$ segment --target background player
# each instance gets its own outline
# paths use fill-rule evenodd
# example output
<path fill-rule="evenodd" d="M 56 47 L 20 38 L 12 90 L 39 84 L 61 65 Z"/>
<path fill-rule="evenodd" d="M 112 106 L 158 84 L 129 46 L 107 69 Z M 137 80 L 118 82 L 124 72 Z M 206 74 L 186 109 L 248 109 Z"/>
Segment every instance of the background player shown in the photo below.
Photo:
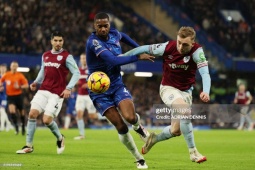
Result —
<path fill-rule="evenodd" d="M 0 122 L 1 126 L 0 127 L 0 131 L 5 131 L 3 130 L 9 131 L 12 126 L 9 120 L 8 116 L 6 112 L 7 102 L 7 98 L 5 90 L 5 83 L 4 85 L 0 87 Z M 0 67 L 0 79 L 4 73 L 5 74 L 7 70 L 7 66 L 5 64 L 1 64 Z"/>
<path fill-rule="evenodd" d="M 160 44 L 147 45 L 139 47 L 128 52 L 123 55 L 136 55 L 145 52 L 157 56 L 163 56 L 163 74 L 160 89 L 160 94 L 161 98 L 166 105 L 174 110 L 181 111 L 172 114 L 187 115 L 188 117 L 191 113 L 192 95 L 193 86 L 195 83 L 195 76 L 197 69 L 202 77 L 203 86 L 203 90 L 200 94 L 200 99 L 204 102 L 208 102 L 210 99 L 209 95 L 211 83 L 211 79 L 209 74 L 208 65 L 202 47 L 195 42 L 196 33 L 192 27 L 181 27 L 177 34 L 177 41 L 170 41 Z M 144 154 L 148 153 L 152 146 L 158 142 L 170 139 L 171 138 L 183 134 L 189 149 L 190 160 L 198 163 L 206 161 L 206 157 L 200 154 L 196 148 L 195 144 L 192 124 L 190 119 L 182 119 L 180 120 L 171 120 L 171 125 L 164 128 L 161 134 L 152 133 L 142 149 L 142 153 Z"/>
<path fill-rule="evenodd" d="M 70 124 L 73 116 L 76 116 L 75 103 L 76 103 L 77 93 L 76 88 L 73 88 L 71 92 L 71 94 L 67 101 L 66 114 L 65 118 L 64 129 L 69 129 Z"/>
<path fill-rule="evenodd" d="M 67 51 L 62 48 L 64 43 L 64 37 L 60 32 L 56 31 L 51 34 L 51 41 L 52 49 L 46 52 L 42 56 L 42 63 L 41 68 L 39 72 L 35 81 L 30 85 L 30 90 L 35 91 L 38 84 L 40 84 L 40 87 L 31 102 L 31 108 L 29 114 L 27 129 L 26 144 L 22 149 L 15 152 L 18 154 L 24 154 L 33 152 L 33 141 L 34 135 L 36 128 L 36 120 L 39 115 L 44 112 L 43 118 L 43 122 L 51 131 L 57 139 L 57 153 L 60 154 L 64 151 L 65 147 L 64 140 L 64 136 L 60 132 L 57 124 L 54 120 L 55 117 L 57 117 L 62 106 L 63 100 L 70 97 L 71 93 L 71 89 L 75 86 L 79 78 L 80 74 L 78 67 L 72 55 Z M 72 76 L 68 84 L 66 82 L 67 77 L 69 72 L 71 72 Z"/>
<path fill-rule="evenodd" d="M 93 105 L 92 101 L 88 95 L 87 84 L 88 71 L 86 61 L 86 56 L 84 53 L 80 55 L 80 66 L 79 68 L 81 75 L 77 85 L 78 85 L 78 93 L 75 106 L 76 111 L 77 115 L 76 119 L 79 132 L 79 136 L 73 138 L 76 140 L 79 140 L 84 139 L 85 135 L 85 125 L 83 116 L 84 114 L 85 109 L 87 109 L 89 115 L 97 115 L 95 107 Z"/>
<path fill-rule="evenodd" d="M 241 83 L 238 87 L 238 91 L 235 94 L 234 103 L 239 105 L 240 107 L 240 123 L 238 128 L 236 129 L 241 130 L 242 130 L 244 126 L 244 123 L 247 122 L 248 124 L 248 129 L 249 131 L 253 130 L 253 123 L 248 113 L 249 109 L 249 106 L 253 98 L 249 91 L 246 90 L 246 88 L 245 84 Z"/>
<path fill-rule="evenodd" d="M 6 91 L 7 97 L 8 109 L 12 119 L 16 132 L 14 133 L 18 134 L 19 133 L 19 129 L 17 117 L 17 110 L 19 114 L 21 119 L 22 127 L 22 135 L 25 135 L 25 115 L 23 100 L 24 96 L 23 95 L 23 89 L 27 89 L 28 87 L 28 81 L 22 73 L 18 72 L 17 73 L 18 66 L 19 68 L 18 62 L 14 61 L 12 61 L 10 67 L 10 71 L 8 71 L 4 74 L 0 80 L 0 86 L 3 86 L 4 81 L 6 84 Z"/>
<path fill-rule="evenodd" d="M 140 125 L 140 119 L 138 114 L 135 114 L 135 110 L 131 95 L 123 83 L 121 74 L 120 73 L 120 66 L 126 64 L 137 61 L 139 59 L 146 59 L 150 60 L 155 58 L 146 54 L 137 56 L 119 57 L 122 52 L 120 42 L 123 42 L 133 47 L 137 47 L 139 45 L 125 34 L 120 32 L 115 29 L 110 29 L 110 23 L 108 14 L 104 13 L 97 13 L 94 19 L 94 25 L 95 31 L 89 37 L 87 41 L 86 48 L 87 65 L 90 73 L 97 71 L 102 71 L 106 73 L 109 77 L 111 81 L 110 88 L 105 93 L 101 94 L 97 94 L 90 92 L 90 96 L 97 110 L 103 115 L 114 125 L 118 132 L 120 140 L 134 156 L 137 162 L 137 168 L 142 169 L 148 168 L 143 157 L 139 152 L 130 133 L 128 131 L 128 126 L 124 123 L 123 118 L 129 123 L 133 125 L 134 130 L 141 135 L 145 141 L 148 135 L 146 130 Z M 117 108 L 121 111 L 121 116 L 117 109 Z"/>

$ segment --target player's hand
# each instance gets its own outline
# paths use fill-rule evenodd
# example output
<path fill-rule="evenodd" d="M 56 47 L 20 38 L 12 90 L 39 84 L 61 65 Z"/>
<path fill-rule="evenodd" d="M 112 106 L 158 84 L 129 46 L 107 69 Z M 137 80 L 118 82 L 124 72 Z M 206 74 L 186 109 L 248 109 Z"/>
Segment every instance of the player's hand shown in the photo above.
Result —
<path fill-rule="evenodd" d="M 35 91 L 37 87 L 37 83 L 35 82 L 34 82 L 30 84 L 30 87 L 31 91 Z"/>
<path fill-rule="evenodd" d="M 204 102 L 209 102 L 210 101 L 210 97 L 207 93 L 203 92 L 201 92 L 200 95 L 200 99 Z"/>
<path fill-rule="evenodd" d="M 155 61 L 152 59 L 155 59 L 155 57 L 144 53 L 142 54 L 140 54 L 138 58 L 140 60 L 149 60 L 153 62 Z"/>
<path fill-rule="evenodd" d="M 84 89 L 88 88 L 88 87 L 87 83 L 84 83 L 81 87 Z"/>
<path fill-rule="evenodd" d="M 71 90 L 67 89 L 65 89 L 61 94 L 60 96 L 64 98 L 69 98 L 71 94 Z"/>
<path fill-rule="evenodd" d="M 251 102 L 251 100 L 248 100 L 245 104 L 245 105 L 249 105 Z"/>
<path fill-rule="evenodd" d="M 17 81 L 14 83 L 14 88 L 16 89 L 20 89 L 20 87 Z"/>

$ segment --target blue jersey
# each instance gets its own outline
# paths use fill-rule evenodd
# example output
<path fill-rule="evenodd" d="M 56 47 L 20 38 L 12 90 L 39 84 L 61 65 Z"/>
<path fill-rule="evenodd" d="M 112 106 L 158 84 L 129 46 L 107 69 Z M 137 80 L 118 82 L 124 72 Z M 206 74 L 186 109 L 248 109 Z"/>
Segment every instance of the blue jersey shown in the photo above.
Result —
<path fill-rule="evenodd" d="M 72 92 L 70 96 L 67 101 L 67 107 L 66 112 L 67 114 L 71 114 L 75 115 L 76 114 L 75 105 L 77 96 L 77 92 Z"/>
<path fill-rule="evenodd" d="M 0 107 L 4 107 L 4 109 L 7 105 L 7 98 L 5 90 L 5 82 L 4 84 L 4 90 L 0 92 Z M 1 79 L 1 75 L 0 77 Z"/>
<path fill-rule="evenodd" d="M 121 41 L 133 47 L 137 47 L 139 45 L 135 42 L 125 34 L 120 32 L 115 29 L 110 29 L 107 40 L 103 40 L 98 37 L 94 31 L 87 40 L 86 49 L 86 59 L 89 72 L 89 75 L 96 71 L 101 71 L 106 73 L 110 79 L 111 83 L 109 89 L 105 93 L 99 94 L 94 93 L 89 91 L 90 98 L 91 98 L 97 110 L 103 115 L 106 110 L 111 107 L 117 107 L 119 103 L 123 100 L 128 99 L 132 99 L 132 98 L 129 92 L 125 87 L 122 81 L 122 77 L 120 73 L 121 69 L 120 66 L 126 64 L 134 62 L 138 60 L 138 55 L 127 56 L 125 57 L 119 55 L 123 53 L 120 45 L 120 41 Z"/>
<path fill-rule="evenodd" d="M 95 32 L 93 32 L 89 38 L 88 38 L 86 46 L 86 59 L 89 72 L 89 75 L 94 72 L 97 71 L 101 71 L 105 73 L 109 76 L 111 83 L 110 87 L 106 93 L 107 94 L 112 94 L 118 87 L 123 85 L 121 73 L 120 75 L 121 68 L 119 66 L 133 62 L 138 60 L 137 56 L 129 56 L 129 58 L 118 56 L 123 53 L 120 44 L 120 42 L 123 37 L 121 33 L 115 29 L 111 29 L 109 33 L 108 40 L 103 40 L 98 37 L 97 37 Z M 102 53 L 111 54 L 107 56 L 104 56 L 106 55 L 101 56 Z M 120 58 L 122 59 L 117 61 L 116 58 Z M 96 95 L 91 93 L 90 91 L 90 95 Z"/>

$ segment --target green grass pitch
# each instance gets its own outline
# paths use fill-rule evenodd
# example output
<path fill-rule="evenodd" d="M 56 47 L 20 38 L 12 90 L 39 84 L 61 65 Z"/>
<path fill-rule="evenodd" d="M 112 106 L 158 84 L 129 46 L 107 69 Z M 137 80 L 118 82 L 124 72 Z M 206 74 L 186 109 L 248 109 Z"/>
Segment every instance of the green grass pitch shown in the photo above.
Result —
<path fill-rule="evenodd" d="M 57 156 L 56 149 L 56 143 L 55 138 L 51 132 L 47 129 L 37 129 L 34 140 L 34 153 L 19 155 L 14 152 L 24 146 L 25 142 L 25 137 L 20 135 L 15 136 L 13 131 L 7 132 L 0 132 L 0 169 L 24 169 L 28 170 L 43 169 L 52 170 L 60 169 L 64 170 L 68 169 L 77 170 L 81 169 L 88 170 L 136 170 L 136 165 L 134 159 L 131 155 L 121 143 L 115 130 L 86 130 L 86 140 L 74 141 L 72 138 L 78 134 L 78 129 L 64 130 L 60 130 L 66 137 L 66 148 L 63 154 Z M 149 153 L 144 156 L 150 169 L 159 170 L 244 170 L 248 170 L 255 169 L 255 131 L 251 132 L 246 131 L 226 130 L 206 130 L 194 132 L 197 147 L 201 153 L 207 156 L 208 161 L 200 164 L 194 163 L 189 160 L 189 156 L 183 136 L 173 138 L 167 141 L 156 144 Z M 140 151 L 143 144 L 138 135 L 134 131 L 130 130 Z M 10 166 L 6 166 L 6 164 L 17 164 L 21 165 L 20 167 Z M 156 130 L 157 133 L 162 130 Z"/>

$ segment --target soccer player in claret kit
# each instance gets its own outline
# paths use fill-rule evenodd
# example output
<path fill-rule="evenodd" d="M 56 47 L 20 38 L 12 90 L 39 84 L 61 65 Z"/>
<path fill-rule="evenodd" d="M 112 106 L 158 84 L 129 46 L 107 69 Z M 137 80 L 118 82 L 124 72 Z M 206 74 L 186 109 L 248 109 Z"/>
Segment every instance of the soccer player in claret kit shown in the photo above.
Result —
<path fill-rule="evenodd" d="M 238 86 L 238 90 L 235 94 L 234 103 L 237 104 L 238 104 L 240 111 L 239 109 L 240 115 L 240 123 L 237 129 L 239 130 L 243 130 L 244 126 L 244 123 L 247 122 L 248 124 L 248 130 L 251 131 L 253 130 L 253 122 L 250 117 L 249 114 L 249 109 L 250 103 L 251 103 L 253 98 L 250 92 L 251 91 L 246 90 L 246 85 L 244 83 L 240 83 Z"/>
<path fill-rule="evenodd" d="M 211 79 L 209 73 L 208 65 L 202 48 L 199 44 L 195 42 L 196 32 L 192 27 L 181 27 L 177 34 L 177 41 L 170 41 L 159 44 L 145 45 L 134 49 L 124 54 L 124 56 L 135 55 L 143 53 L 147 53 L 156 56 L 163 56 L 163 73 L 160 88 L 160 95 L 163 102 L 173 110 L 180 111 L 172 114 L 186 115 L 188 116 L 191 114 L 192 96 L 193 85 L 195 84 L 195 76 L 197 69 L 202 77 L 203 89 L 200 95 L 200 99 L 204 102 L 209 102 L 210 98 L 209 95 L 211 84 Z M 164 128 L 160 134 L 151 133 L 146 143 L 142 149 L 142 153 L 146 155 L 156 142 L 167 140 L 173 137 L 180 136 L 182 133 L 186 141 L 189 151 L 191 161 L 199 163 L 206 161 L 206 157 L 200 154 L 197 149 L 195 144 L 192 124 L 190 119 L 183 119 L 179 120 L 171 120 L 171 125 Z"/>
<path fill-rule="evenodd" d="M 79 134 L 78 136 L 74 137 L 74 140 L 81 140 L 85 138 L 85 125 L 83 117 L 85 109 L 87 109 L 89 116 L 92 115 L 97 115 L 97 113 L 96 109 L 93 104 L 92 101 L 89 96 L 87 87 L 87 83 L 88 71 L 86 61 L 86 56 L 84 53 L 80 55 L 80 65 L 79 69 L 81 74 L 80 78 L 77 84 L 78 89 L 78 93 L 75 106 L 77 116 L 76 117 Z"/>
<path fill-rule="evenodd" d="M 27 128 L 26 145 L 20 150 L 16 151 L 17 154 L 24 154 L 33 152 L 33 141 L 34 135 L 36 128 L 36 120 L 40 113 L 44 113 L 43 118 L 43 122 L 50 130 L 57 139 L 57 154 L 62 154 L 65 148 L 64 136 L 61 134 L 57 124 L 53 119 L 58 116 L 62 106 L 63 100 L 70 97 L 72 88 L 74 87 L 78 80 L 80 75 L 80 72 L 76 63 L 73 57 L 69 52 L 62 48 L 64 43 L 64 38 L 61 32 L 56 31 L 51 34 L 51 41 L 52 49 L 46 52 L 42 56 L 42 63 L 41 68 L 39 72 L 35 81 L 30 85 L 30 90 L 35 91 L 39 83 L 40 85 L 39 89 L 33 98 L 31 102 L 31 107 L 28 119 Z M 72 76 L 68 84 L 66 82 L 67 77 L 69 72 L 71 72 Z"/>
<path fill-rule="evenodd" d="M 87 41 L 86 48 L 87 65 L 89 70 L 89 74 L 90 74 L 96 71 L 101 71 L 105 73 L 109 76 L 111 83 L 109 89 L 105 93 L 97 94 L 89 91 L 90 98 L 91 98 L 97 110 L 104 116 L 114 125 L 118 132 L 120 141 L 123 143 L 136 159 L 137 167 L 139 169 L 144 169 L 148 168 L 145 162 L 144 158 L 139 152 L 130 133 L 129 132 L 128 127 L 124 122 L 123 118 L 129 123 L 133 125 L 133 129 L 140 134 L 142 139 L 146 141 L 149 134 L 143 127 L 140 123 L 140 119 L 139 115 L 135 113 L 134 103 L 133 103 L 131 95 L 123 83 L 121 74 L 120 73 L 120 66 L 126 64 L 140 60 L 152 60 L 154 57 L 146 54 L 136 55 L 125 57 L 119 56 L 122 52 L 120 41 L 124 42 L 132 47 L 136 47 L 139 45 L 132 40 L 129 36 L 115 29 L 110 29 L 110 23 L 108 14 L 104 13 L 97 13 L 94 19 L 94 25 L 95 31 L 89 37 Z"/>

